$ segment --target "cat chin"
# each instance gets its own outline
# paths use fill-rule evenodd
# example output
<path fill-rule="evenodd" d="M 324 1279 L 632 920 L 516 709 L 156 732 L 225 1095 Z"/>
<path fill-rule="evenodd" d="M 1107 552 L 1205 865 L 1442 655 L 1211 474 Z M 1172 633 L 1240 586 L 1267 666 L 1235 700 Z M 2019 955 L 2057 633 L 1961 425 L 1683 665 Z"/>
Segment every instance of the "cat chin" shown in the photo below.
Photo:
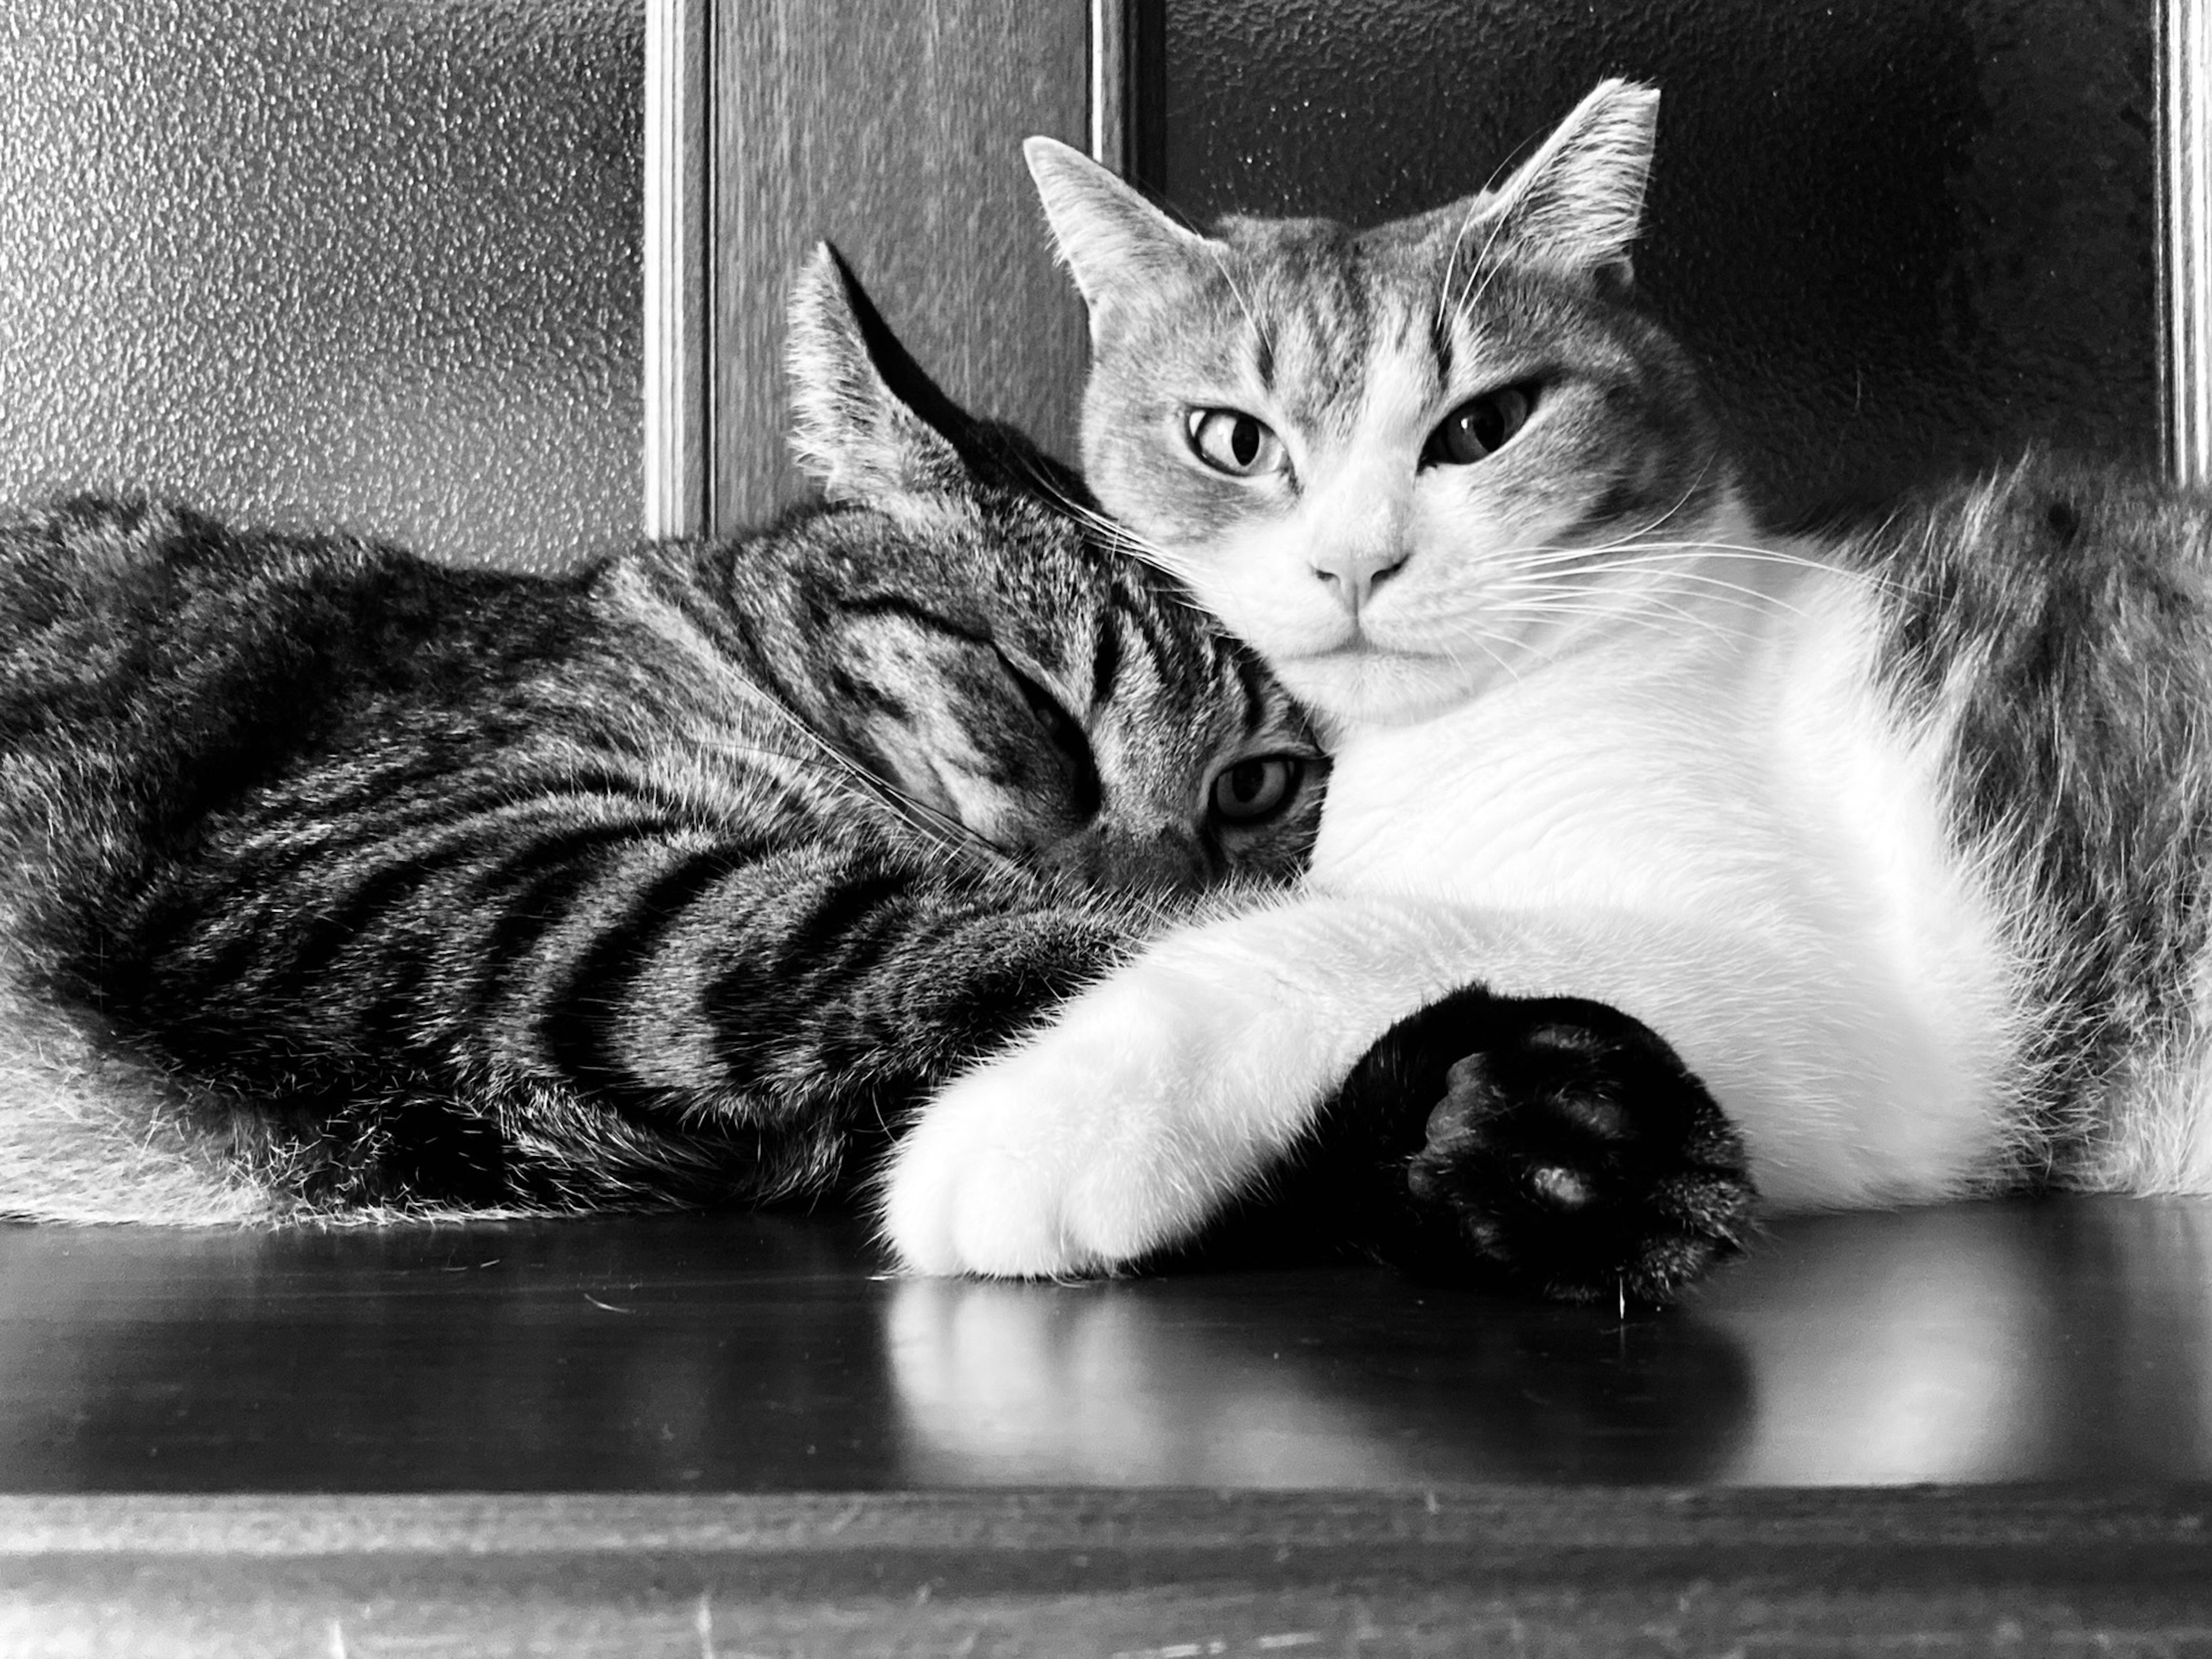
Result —
<path fill-rule="evenodd" d="M 1334 733 L 1362 726 L 1407 724 L 1425 720 L 1468 700 L 1475 692 L 1466 665 L 1444 658 L 1364 648 L 1305 657 L 1271 658 L 1269 665 L 1294 695 Z"/>

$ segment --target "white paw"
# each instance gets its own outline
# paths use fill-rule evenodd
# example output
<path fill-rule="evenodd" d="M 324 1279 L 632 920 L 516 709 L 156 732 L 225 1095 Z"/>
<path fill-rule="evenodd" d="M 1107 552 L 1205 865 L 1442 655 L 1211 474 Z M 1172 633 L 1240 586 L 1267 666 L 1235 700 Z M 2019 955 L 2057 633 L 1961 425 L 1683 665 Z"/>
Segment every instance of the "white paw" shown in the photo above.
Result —
<path fill-rule="evenodd" d="M 895 1152 L 882 1197 L 882 1233 L 906 1268 L 922 1273 L 1061 1278 L 1108 1270 L 1190 1235 L 1249 1172 L 1253 1159 L 1208 1121 L 1222 1106 L 1216 1067 L 1227 1061 L 1204 1040 L 1205 1018 L 1182 976 L 1139 966 L 1128 968 L 1067 1006 L 1054 1025 L 1012 1052 L 956 1081 L 928 1104 Z"/>

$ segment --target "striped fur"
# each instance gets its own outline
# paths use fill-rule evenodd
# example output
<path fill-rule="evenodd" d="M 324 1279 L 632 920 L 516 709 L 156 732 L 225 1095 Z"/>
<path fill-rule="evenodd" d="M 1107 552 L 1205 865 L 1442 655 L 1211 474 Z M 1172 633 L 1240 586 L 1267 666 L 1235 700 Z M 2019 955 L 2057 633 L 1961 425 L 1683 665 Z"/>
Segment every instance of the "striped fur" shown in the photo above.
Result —
<path fill-rule="evenodd" d="M 864 1180 L 932 1086 L 1024 1028 L 1209 887 L 1293 876 L 1310 846 L 1323 768 L 1286 696 L 1169 584 L 1105 546 L 1071 479 L 1010 433 L 967 422 L 914 369 L 826 250 L 806 270 L 794 304 L 794 375 L 806 457 L 833 498 L 737 542 L 642 544 L 561 580 L 444 568 L 358 539 L 239 531 L 168 506 L 87 498 L 0 520 L 0 957 L 8 1012 L 0 1079 L 0 1213 L 66 1218 L 176 1220 L 752 1201 L 836 1192 Z"/>

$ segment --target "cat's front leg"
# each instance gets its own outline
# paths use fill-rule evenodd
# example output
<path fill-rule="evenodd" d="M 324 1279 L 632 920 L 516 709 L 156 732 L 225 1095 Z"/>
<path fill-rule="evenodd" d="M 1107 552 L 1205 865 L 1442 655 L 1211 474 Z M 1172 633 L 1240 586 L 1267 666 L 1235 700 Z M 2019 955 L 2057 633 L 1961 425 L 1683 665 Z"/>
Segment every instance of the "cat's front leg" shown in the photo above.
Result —
<path fill-rule="evenodd" d="M 1741 1236 L 1753 1194 L 1742 1145 L 1705 1088 L 1650 1026 L 1610 1006 L 1654 977 L 1672 990 L 1683 1020 L 1716 1059 L 1732 1052 L 1695 1018 L 1706 999 L 1689 967 L 1710 953 L 1661 929 L 1511 918 L 1391 896 L 1307 894 L 1171 932 L 1060 1008 L 1050 1024 L 946 1088 L 927 1104 L 892 1155 L 882 1194 L 883 1233 L 903 1266 L 921 1273 L 1046 1277 L 1106 1271 L 1188 1240 L 1243 1192 L 1296 1187 L 1320 1237 L 1370 1245 L 1411 1264 L 1557 1295 L 1662 1301 Z M 1636 972 L 1597 971 L 1625 958 Z"/>
<path fill-rule="evenodd" d="M 1551 996 L 1587 972 L 1592 942 L 1575 931 L 1391 897 L 1307 895 L 1171 932 L 1062 1007 L 1049 1025 L 941 1091 L 895 1150 L 883 1194 L 883 1232 L 905 1267 L 925 1273 L 1048 1277 L 1109 1270 L 1190 1239 L 1241 1193 L 1295 1186 L 1315 1237 L 1376 1248 L 1410 1263 L 1565 1297 L 1625 1294 L 1658 1303 L 1735 1242 L 1751 1201 L 1741 1146 L 1705 1089 L 1651 1030 L 1609 1006 Z"/>
<path fill-rule="evenodd" d="M 1106 1271 L 1188 1238 L 1303 1137 L 1325 1100 L 1363 1052 L 1402 1013 L 1451 988 L 1460 975 L 1447 957 L 1403 950 L 1407 929 L 1378 918 L 1372 905 L 1304 898 L 1176 929 L 1060 1009 L 1050 1025 L 946 1088 L 927 1105 L 895 1151 L 882 1189 L 882 1232 L 903 1266 L 921 1273 L 1046 1277 Z"/>

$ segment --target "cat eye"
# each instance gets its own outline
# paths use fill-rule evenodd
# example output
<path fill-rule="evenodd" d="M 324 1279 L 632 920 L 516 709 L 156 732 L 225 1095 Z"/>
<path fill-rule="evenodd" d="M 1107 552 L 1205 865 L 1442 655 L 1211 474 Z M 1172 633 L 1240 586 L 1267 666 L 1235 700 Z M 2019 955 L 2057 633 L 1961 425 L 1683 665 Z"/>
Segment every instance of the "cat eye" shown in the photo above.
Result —
<path fill-rule="evenodd" d="M 1210 792 L 1210 805 L 1213 814 L 1231 824 L 1252 825 L 1278 815 L 1295 796 L 1304 773 L 1304 762 L 1296 756 L 1272 756 L 1244 759 L 1226 768 L 1214 777 Z"/>
<path fill-rule="evenodd" d="M 1503 387 L 1471 399 L 1452 410 L 1430 436 L 1421 459 L 1424 465 L 1464 465 L 1483 459 L 1504 446 L 1523 427 L 1535 406 L 1534 386 L 1527 384 Z"/>
<path fill-rule="evenodd" d="M 1251 416 L 1232 409 L 1194 409 L 1187 414 L 1187 435 L 1193 452 L 1209 467 L 1231 476 L 1251 477 L 1283 470 L 1285 456 L 1280 440 L 1266 424 Z"/>
<path fill-rule="evenodd" d="M 1001 665 L 1018 690 L 1047 739 L 1068 764 L 1069 807 L 1079 819 L 1087 820 L 1099 810 L 1103 793 L 1090 743 L 1080 724 L 1037 678 L 1000 648 L 996 651 Z"/>

